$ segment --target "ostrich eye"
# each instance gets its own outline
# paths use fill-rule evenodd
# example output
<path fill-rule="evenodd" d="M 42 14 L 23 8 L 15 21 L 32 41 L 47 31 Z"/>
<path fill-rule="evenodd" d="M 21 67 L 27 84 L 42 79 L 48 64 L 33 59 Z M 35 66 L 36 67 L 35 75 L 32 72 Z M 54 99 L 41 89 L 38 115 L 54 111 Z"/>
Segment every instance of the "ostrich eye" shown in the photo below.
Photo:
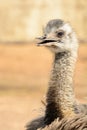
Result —
<path fill-rule="evenodd" d="M 65 33 L 63 32 L 65 31 L 60 31 L 58 32 L 57 33 L 57 37 L 61 38 L 62 37 L 63 37 Z"/>

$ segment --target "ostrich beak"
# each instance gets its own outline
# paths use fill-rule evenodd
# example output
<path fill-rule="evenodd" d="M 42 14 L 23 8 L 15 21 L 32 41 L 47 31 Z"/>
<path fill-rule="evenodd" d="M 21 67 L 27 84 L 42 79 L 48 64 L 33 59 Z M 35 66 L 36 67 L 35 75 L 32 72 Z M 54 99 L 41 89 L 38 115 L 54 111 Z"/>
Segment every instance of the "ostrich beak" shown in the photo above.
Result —
<path fill-rule="evenodd" d="M 56 40 L 52 39 L 46 39 L 46 37 L 37 37 L 39 38 L 35 38 L 41 40 L 41 42 L 37 43 L 38 46 L 45 45 L 49 45 L 47 44 L 54 42 L 58 42 Z"/>
<path fill-rule="evenodd" d="M 56 42 L 56 40 L 49 40 L 47 39 L 42 41 L 38 43 L 36 44 L 38 45 L 48 45 L 49 43 Z"/>

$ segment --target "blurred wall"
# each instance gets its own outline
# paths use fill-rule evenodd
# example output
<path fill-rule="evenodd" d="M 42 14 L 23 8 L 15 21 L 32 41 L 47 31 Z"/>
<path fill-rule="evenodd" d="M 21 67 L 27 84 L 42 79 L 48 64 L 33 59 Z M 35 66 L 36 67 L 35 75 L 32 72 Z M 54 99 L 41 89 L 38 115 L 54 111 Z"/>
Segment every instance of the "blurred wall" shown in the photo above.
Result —
<path fill-rule="evenodd" d="M 57 18 L 61 18 L 67 20 L 65 21 L 70 21 L 78 35 L 79 38 L 82 39 L 86 39 L 87 27 L 87 0 L 4 0 L 0 0 L 0 41 L 27 41 L 32 40 L 37 36 L 41 34 L 42 28 L 49 19 Z"/>

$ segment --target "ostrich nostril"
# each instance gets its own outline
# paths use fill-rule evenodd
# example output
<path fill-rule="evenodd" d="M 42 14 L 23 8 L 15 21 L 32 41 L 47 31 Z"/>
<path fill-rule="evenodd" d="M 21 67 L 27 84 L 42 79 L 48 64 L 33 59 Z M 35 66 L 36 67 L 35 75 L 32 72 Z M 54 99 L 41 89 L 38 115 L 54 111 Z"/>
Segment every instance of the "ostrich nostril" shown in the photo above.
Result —
<path fill-rule="evenodd" d="M 45 37 L 47 36 L 44 36 L 43 35 L 42 40 L 47 38 Z"/>
<path fill-rule="evenodd" d="M 36 39 L 42 40 L 46 39 L 46 36 L 41 36 L 43 37 L 37 37 Z"/>

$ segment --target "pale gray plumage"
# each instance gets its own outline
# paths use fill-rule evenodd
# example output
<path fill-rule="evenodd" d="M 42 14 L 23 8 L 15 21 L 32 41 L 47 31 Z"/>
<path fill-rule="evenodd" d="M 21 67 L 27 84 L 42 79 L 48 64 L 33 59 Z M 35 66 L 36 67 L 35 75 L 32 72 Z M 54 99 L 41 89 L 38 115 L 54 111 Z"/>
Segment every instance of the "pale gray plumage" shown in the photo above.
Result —
<path fill-rule="evenodd" d="M 51 50 L 54 54 L 54 58 L 53 67 L 49 83 L 49 86 L 47 94 L 47 100 L 46 98 L 47 104 L 45 114 L 45 116 L 38 119 L 34 121 L 29 125 L 27 130 L 35 130 L 40 127 L 44 127 L 47 125 L 51 124 L 54 120 L 58 118 L 60 121 L 62 118 L 66 118 L 60 122 L 62 123 L 57 122 L 58 127 L 54 129 L 55 130 L 62 130 L 62 124 L 65 121 L 65 125 L 73 121 L 73 124 L 76 118 L 78 121 L 82 119 L 81 121 L 80 128 L 83 126 L 87 128 L 87 124 L 86 122 L 87 116 L 82 117 L 77 115 L 77 117 L 76 116 L 76 114 L 84 113 L 87 114 L 87 105 L 81 105 L 76 101 L 73 88 L 73 76 L 74 72 L 75 64 L 77 58 L 78 44 L 76 36 L 70 25 L 62 20 L 58 19 L 56 19 L 48 22 L 48 23 L 44 30 L 44 36 L 38 39 L 41 40 L 38 44 L 40 46 L 45 46 Z M 68 118 L 71 118 L 69 117 L 73 118 L 72 121 L 70 119 L 68 123 Z M 48 130 L 53 130 L 51 129 L 53 128 L 49 129 L 49 127 L 48 126 Z M 60 129 L 59 128 L 59 124 L 61 124 L 60 127 L 61 125 Z M 64 126 L 64 129 L 67 130 L 66 127 Z M 70 126 L 70 130 L 75 130 L 73 129 L 72 129 Z M 32 126 L 33 124 L 34 126 L 34 127 Z M 35 126 L 36 123 L 36 128 Z M 76 130 L 76 125 L 75 128 Z"/>

